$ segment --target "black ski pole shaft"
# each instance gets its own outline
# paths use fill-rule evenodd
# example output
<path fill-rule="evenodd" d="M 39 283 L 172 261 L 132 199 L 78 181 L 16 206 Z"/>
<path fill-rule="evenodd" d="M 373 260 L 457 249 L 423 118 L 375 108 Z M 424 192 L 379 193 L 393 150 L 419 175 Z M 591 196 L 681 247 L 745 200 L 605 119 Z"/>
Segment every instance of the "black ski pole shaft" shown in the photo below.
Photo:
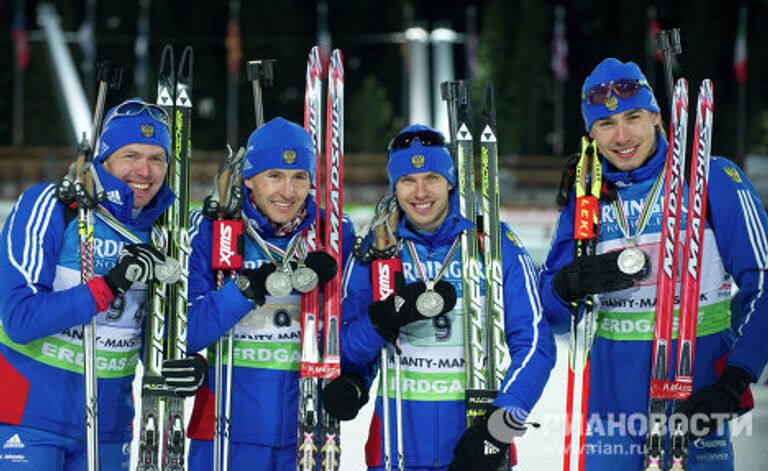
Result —
<path fill-rule="evenodd" d="M 672 69 L 672 64 L 673 56 L 680 54 L 682 50 L 681 45 L 680 32 L 678 28 L 674 28 L 669 30 L 664 30 L 656 34 L 657 48 L 662 52 L 663 58 L 663 63 L 665 74 L 665 82 L 668 99 L 668 103 L 671 108 L 673 100 L 674 79 Z"/>
<path fill-rule="evenodd" d="M 274 75 L 273 67 L 275 60 L 269 59 L 263 60 L 248 61 L 247 65 L 247 72 L 248 80 L 252 82 L 254 104 L 256 123 L 256 128 L 264 124 L 263 100 L 262 91 L 262 86 L 272 86 Z"/>

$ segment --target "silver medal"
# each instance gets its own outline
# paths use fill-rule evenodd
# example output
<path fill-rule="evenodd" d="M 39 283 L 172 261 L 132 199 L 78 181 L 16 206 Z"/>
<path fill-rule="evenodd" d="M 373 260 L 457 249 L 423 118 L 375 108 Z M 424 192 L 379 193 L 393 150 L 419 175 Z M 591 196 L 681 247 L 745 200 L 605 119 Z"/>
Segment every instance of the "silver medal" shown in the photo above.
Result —
<path fill-rule="evenodd" d="M 619 255 L 617 262 L 618 266 L 622 273 L 629 275 L 634 275 L 645 269 L 646 261 L 646 256 L 642 251 L 634 247 L 630 247 L 623 250 Z"/>
<path fill-rule="evenodd" d="M 441 295 L 432 289 L 428 289 L 418 296 L 416 302 L 416 307 L 418 312 L 425 317 L 430 318 L 434 317 L 440 314 L 444 307 L 444 301 Z"/>
<path fill-rule="evenodd" d="M 271 296 L 278 297 L 284 297 L 290 295 L 292 290 L 291 275 L 291 271 L 290 267 L 286 265 L 287 266 L 279 268 L 268 276 L 266 280 L 266 287 L 267 291 Z"/>
<path fill-rule="evenodd" d="M 308 293 L 317 287 L 319 280 L 317 273 L 313 270 L 305 266 L 301 265 L 291 273 L 291 283 L 294 289 L 302 293 Z"/>
<path fill-rule="evenodd" d="M 155 266 L 155 275 L 157 280 L 162 283 L 171 284 L 176 282 L 180 279 L 181 273 L 181 267 L 179 262 L 175 259 L 167 256 L 164 262 Z"/>

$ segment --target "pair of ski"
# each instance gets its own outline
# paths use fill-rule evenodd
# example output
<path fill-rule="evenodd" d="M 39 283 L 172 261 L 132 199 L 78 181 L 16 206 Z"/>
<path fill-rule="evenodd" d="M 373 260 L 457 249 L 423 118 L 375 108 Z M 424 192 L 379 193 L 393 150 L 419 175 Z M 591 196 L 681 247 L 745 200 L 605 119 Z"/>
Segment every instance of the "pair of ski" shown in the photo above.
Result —
<path fill-rule="evenodd" d="M 172 395 L 165 387 L 161 372 L 163 360 L 186 358 L 187 331 L 188 287 L 190 245 L 188 229 L 189 223 L 189 167 L 191 155 L 191 126 L 193 51 L 189 46 L 184 49 L 176 75 L 173 48 L 167 44 L 163 51 L 158 76 L 157 105 L 166 111 L 170 119 L 169 128 L 172 137 L 170 162 L 165 182 L 176 196 L 174 203 L 159 220 L 159 231 L 153 231 L 153 242 L 162 252 L 178 261 L 181 267 L 181 277 L 174 284 L 154 283 L 150 286 L 149 314 L 145 320 L 144 365 L 141 394 L 141 414 L 137 470 L 142 471 L 183 471 L 185 467 L 184 399 Z"/>
<path fill-rule="evenodd" d="M 479 224 L 464 231 L 461 237 L 462 282 L 462 311 L 465 316 L 463 328 L 465 364 L 467 381 L 465 393 L 467 428 L 486 416 L 503 382 L 506 371 L 503 365 L 507 349 L 504 330 L 505 315 L 501 243 L 499 182 L 498 173 L 498 143 L 496 135 L 496 113 L 493 83 L 486 84 L 484 105 L 481 111 L 480 155 L 481 187 L 481 215 L 477 215 L 477 197 L 475 189 L 475 168 L 472 129 L 471 84 L 468 80 L 441 83 L 442 98 L 447 102 L 451 143 L 458 171 L 457 188 L 460 213 L 467 219 Z M 503 452 L 508 456 L 498 469 L 505 470 L 516 464 L 514 443 Z M 485 294 L 481 302 L 481 279 L 485 279 Z M 485 442 L 486 453 L 496 447 L 493 443 Z M 479 255 L 482 250 L 482 267 Z"/>
<path fill-rule="evenodd" d="M 668 402 L 680 401 L 687 399 L 693 391 L 693 374 L 704 230 L 706 222 L 707 194 L 714 104 L 712 82 L 705 79 L 700 86 L 696 111 L 695 132 L 692 153 L 686 228 L 682 253 L 682 280 L 678 326 L 675 379 L 670 380 L 670 363 L 675 311 L 675 290 L 680 250 L 683 186 L 686 174 L 685 153 L 687 142 L 688 108 L 688 85 L 686 79 L 679 79 L 674 89 L 669 144 L 664 179 L 665 186 L 658 269 L 657 298 L 654 333 L 648 431 L 644 465 L 645 471 L 685 471 L 687 464 L 688 424 L 679 418 L 668 424 Z M 589 191 L 584 180 L 586 165 L 579 162 L 575 184 L 577 197 L 574 236 L 576 240 L 576 256 L 594 254 L 599 218 L 600 175 L 596 150 L 583 142 L 582 157 L 592 158 L 592 179 Z M 594 320 L 591 297 L 587 297 L 584 316 L 585 338 L 581 376 L 581 402 L 578 459 L 578 471 L 585 470 L 586 434 L 589 389 L 590 357 Z M 574 314 L 570 340 L 564 463 L 564 470 L 572 469 L 572 417 L 574 404 L 576 364 L 576 318 Z M 665 438 L 670 433 L 669 466 L 665 463 Z"/>
<path fill-rule="evenodd" d="M 467 405 L 467 427 L 484 415 L 495 398 L 505 375 L 502 364 L 506 350 L 504 331 L 504 308 L 499 209 L 498 160 L 498 146 L 495 130 L 495 102 L 492 84 L 487 84 L 485 102 L 482 112 L 482 130 L 480 136 L 481 200 L 482 218 L 478 218 L 475 185 L 475 170 L 472 129 L 471 100 L 471 85 L 469 81 L 454 81 L 441 84 L 442 99 L 447 101 L 451 142 L 458 173 L 457 186 L 460 214 L 472 222 L 482 220 L 481 231 L 475 226 L 468 229 L 461 236 L 462 282 L 462 310 L 465 316 L 464 332 L 465 361 L 467 377 L 466 401 Z M 481 277 L 486 280 L 484 302 L 481 298 Z M 482 235 L 483 266 L 481 265 L 479 231 Z"/>
<path fill-rule="evenodd" d="M 674 414 L 674 403 L 688 398 L 693 390 L 694 359 L 700 286 L 701 266 L 706 220 L 707 196 L 714 106 L 712 81 L 704 80 L 700 86 L 697 104 L 692 153 L 686 228 L 682 257 L 681 284 L 675 377 L 669 380 L 675 298 L 675 290 L 680 248 L 680 225 L 682 216 L 683 184 L 686 172 L 685 155 L 688 119 L 688 85 L 686 79 L 678 79 L 674 91 L 669 148 L 665 171 L 665 187 L 658 280 L 658 286 L 653 351 L 649 414 L 649 432 L 646 446 L 645 471 L 655 471 L 664 469 L 665 436 L 668 431 L 670 437 L 668 470 L 683 471 L 687 467 L 688 424 L 674 416 L 667 427 L 667 402 L 672 400 Z"/>
<path fill-rule="evenodd" d="M 317 219 L 307 232 L 305 240 L 307 251 L 324 250 L 334 258 L 339 271 L 323 288 L 323 313 L 322 328 L 324 336 L 322 358 L 320 352 L 319 287 L 301 296 L 301 357 L 299 371 L 299 390 L 298 445 L 297 468 L 301 471 L 313 471 L 316 467 L 318 451 L 320 468 L 325 471 L 338 470 L 340 465 L 340 422 L 323 410 L 319 401 L 320 383 L 333 380 L 341 374 L 340 355 L 342 246 L 342 203 L 344 118 L 344 77 L 343 57 L 340 49 L 334 49 L 328 59 L 328 71 L 324 71 L 319 47 L 315 46 L 310 51 L 307 64 L 304 110 L 304 126 L 312 137 L 317 157 L 316 181 L 314 195 L 318 204 Z M 326 134 L 322 134 L 323 107 L 322 94 L 323 78 L 327 78 L 327 91 L 325 112 Z M 324 189 L 325 218 L 321 221 L 320 204 L 320 189 Z M 323 158 L 323 137 L 325 137 L 325 154 Z M 325 172 L 320 171 L 324 160 Z M 325 177 L 324 186 L 322 179 L 323 172 Z M 318 425 L 320 437 L 317 441 Z"/>
<path fill-rule="evenodd" d="M 471 425 L 486 413 L 503 381 L 505 373 L 502 364 L 506 350 L 504 331 L 504 309 L 499 207 L 498 160 L 498 145 L 495 132 L 495 102 L 492 84 L 487 84 L 485 103 L 481 115 L 483 123 L 480 138 L 481 198 L 482 217 L 478 219 L 475 186 L 475 169 L 471 117 L 471 90 L 469 81 L 445 82 L 441 86 L 443 99 L 447 101 L 451 141 L 458 172 L 457 186 L 460 214 L 472 222 L 482 220 L 481 224 L 483 267 L 479 260 L 480 244 L 479 232 L 476 226 L 468 229 L 461 235 L 462 283 L 462 310 L 467 317 L 464 324 L 464 341 L 467 376 L 467 426 Z M 481 299 L 481 277 L 486 280 L 484 303 Z"/>

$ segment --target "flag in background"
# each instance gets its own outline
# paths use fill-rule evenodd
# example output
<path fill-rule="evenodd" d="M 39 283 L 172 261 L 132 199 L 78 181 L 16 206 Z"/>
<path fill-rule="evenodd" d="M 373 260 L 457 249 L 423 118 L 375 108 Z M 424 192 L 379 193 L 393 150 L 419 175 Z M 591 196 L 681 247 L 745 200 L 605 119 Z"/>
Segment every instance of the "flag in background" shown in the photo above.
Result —
<path fill-rule="evenodd" d="M 239 22 L 239 14 L 236 16 L 230 15 L 230 18 L 228 22 L 227 33 L 225 44 L 227 56 L 227 65 L 228 71 L 231 76 L 237 76 L 242 60 L 242 44 L 240 27 Z"/>
<path fill-rule="evenodd" d="M 747 82 L 747 39 L 746 35 L 747 29 L 747 7 L 743 5 L 740 9 L 738 29 L 734 49 L 734 59 L 733 68 L 734 76 L 738 84 L 743 85 Z"/>
<path fill-rule="evenodd" d="M 656 15 L 656 8 L 653 6 L 649 6 L 647 11 L 648 25 L 648 33 L 646 41 L 646 53 L 649 58 L 654 57 L 656 61 L 663 62 L 663 53 L 657 48 L 656 35 L 662 31 L 661 27 Z"/>
<path fill-rule="evenodd" d="M 136 89 L 140 96 L 144 96 L 147 92 L 148 72 L 149 36 L 150 6 L 150 0 L 140 0 L 139 3 L 140 8 L 137 25 L 137 34 L 134 45 L 134 55 L 135 59 L 134 74 L 134 82 Z"/>
<path fill-rule="evenodd" d="M 566 37 L 565 24 L 565 9 L 561 4 L 555 7 L 555 20 L 552 41 L 552 56 L 550 65 L 554 76 L 559 80 L 564 81 L 569 77 L 568 61 L 568 45 Z"/>
<path fill-rule="evenodd" d="M 14 44 L 15 57 L 16 61 L 16 67 L 20 70 L 26 70 L 30 62 L 30 52 L 24 13 L 24 8 L 18 8 L 15 14 L 11 34 L 11 38 Z"/>

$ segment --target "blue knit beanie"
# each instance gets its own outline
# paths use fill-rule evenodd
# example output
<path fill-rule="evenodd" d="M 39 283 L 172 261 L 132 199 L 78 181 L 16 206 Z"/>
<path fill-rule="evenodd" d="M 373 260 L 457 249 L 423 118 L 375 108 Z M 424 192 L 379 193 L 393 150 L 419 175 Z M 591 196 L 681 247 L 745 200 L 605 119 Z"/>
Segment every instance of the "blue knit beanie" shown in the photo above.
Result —
<path fill-rule="evenodd" d="M 110 109 L 105 116 L 102 125 L 102 130 L 97 147 L 97 151 L 94 160 L 101 162 L 105 160 L 113 153 L 125 145 L 134 144 L 152 144 L 162 147 L 166 155 L 166 162 L 170 157 L 170 135 L 167 122 L 167 116 L 157 105 L 149 104 L 138 98 L 131 98 Z"/>
<path fill-rule="evenodd" d="M 311 135 L 302 127 L 297 124 L 280 117 L 277 117 L 253 131 L 248 140 L 242 175 L 244 179 L 260 173 L 272 169 L 305 170 L 310 174 L 310 181 L 314 183 L 316 166 L 316 153 Z"/>
<path fill-rule="evenodd" d="M 607 58 L 600 63 L 585 80 L 582 90 L 581 108 L 586 130 L 589 133 L 593 123 L 597 120 L 632 109 L 645 109 L 652 112 L 659 112 L 660 110 L 652 90 L 640 68 L 633 62 L 624 63 L 614 58 Z M 587 91 L 597 85 L 623 79 L 641 80 L 642 85 L 639 92 L 625 99 L 615 96 L 609 97 L 604 104 L 588 104 L 586 100 Z"/>
<path fill-rule="evenodd" d="M 387 169 L 390 188 L 394 190 L 398 180 L 407 174 L 418 173 L 435 172 L 443 176 L 452 186 L 456 187 L 456 177 L 454 163 L 446 145 L 425 145 L 416 137 L 411 141 L 410 146 L 400 149 L 390 149 Z M 415 124 L 402 129 L 393 140 L 406 133 L 413 133 L 424 132 L 437 134 L 443 141 L 441 133 L 426 125 Z"/>

